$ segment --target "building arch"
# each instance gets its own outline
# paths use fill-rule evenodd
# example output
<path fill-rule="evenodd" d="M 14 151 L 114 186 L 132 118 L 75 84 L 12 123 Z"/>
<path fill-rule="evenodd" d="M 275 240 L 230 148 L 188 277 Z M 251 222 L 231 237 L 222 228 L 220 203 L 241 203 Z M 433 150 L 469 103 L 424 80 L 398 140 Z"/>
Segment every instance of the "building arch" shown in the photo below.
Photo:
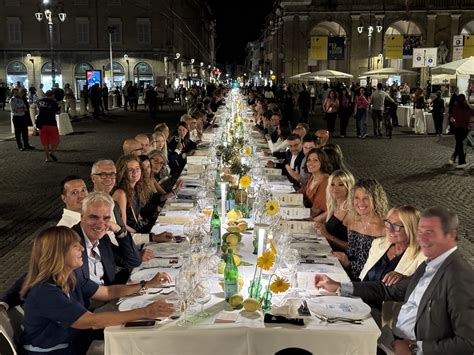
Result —
<path fill-rule="evenodd" d="M 403 59 L 387 59 L 388 64 L 385 66 L 407 69 L 412 69 L 412 48 L 420 47 L 423 36 L 423 31 L 420 29 L 423 28 L 417 22 L 412 19 L 408 21 L 399 19 L 390 23 L 386 28 L 383 36 L 398 35 L 409 36 L 404 39 Z"/>
<path fill-rule="evenodd" d="M 126 85 L 125 84 L 125 72 L 124 68 L 122 64 L 116 61 L 112 61 L 113 69 L 113 84 L 110 75 L 106 75 L 110 70 L 110 62 L 106 63 L 103 68 L 104 72 L 104 83 L 105 81 L 110 89 L 114 86 L 118 86 L 117 87 Z"/>
<path fill-rule="evenodd" d="M 469 35 L 474 34 L 474 20 L 472 20 L 464 24 L 461 28 L 460 34 L 465 35 Z"/>
<path fill-rule="evenodd" d="M 82 62 L 75 65 L 74 70 L 74 88 L 76 97 L 80 97 L 80 92 L 84 87 L 87 83 L 86 76 L 86 71 L 88 70 L 92 70 L 94 69 L 92 65 L 90 63 L 86 62 Z"/>
<path fill-rule="evenodd" d="M 44 86 L 43 90 L 48 90 L 52 88 L 52 63 L 53 62 L 49 61 L 43 64 L 41 68 L 41 82 Z M 55 79 L 55 83 L 59 85 L 59 87 L 63 87 L 63 81 L 61 67 L 60 63 L 54 62 Z"/>
<path fill-rule="evenodd" d="M 16 86 L 17 82 L 20 82 L 23 87 L 28 88 L 28 80 L 27 67 L 23 62 L 16 60 L 13 61 L 9 62 L 6 68 L 7 80 L 7 84 L 11 86 Z"/>

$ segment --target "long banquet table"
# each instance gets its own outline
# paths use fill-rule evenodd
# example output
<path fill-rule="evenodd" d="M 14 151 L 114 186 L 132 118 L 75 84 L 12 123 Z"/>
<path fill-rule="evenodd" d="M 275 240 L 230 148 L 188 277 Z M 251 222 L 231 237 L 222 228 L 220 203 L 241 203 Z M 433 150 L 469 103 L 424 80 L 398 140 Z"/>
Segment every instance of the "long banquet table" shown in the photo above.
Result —
<path fill-rule="evenodd" d="M 154 327 L 138 328 L 126 328 L 122 326 L 106 327 L 105 332 L 105 355 L 134 354 L 273 354 L 283 349 L 292 348 L 304 349 L 316 354 L 375 354 L 380 331 L 374 320 L 370 316 L 362 321 L 362 324 L 336 323 L 330 324 L 320 320 L 314 316 L 304 317 L 305 325 L 301 326 L 285 324 L 264 324 L 262 311 L 250 313 L 242 309 L 234 310 L 225 301 L 219 281 L 223 279 L 223 275 L 217 274 L 210 279 L 212 299 L 204 307 L 209 316 L 203 318 L 191 316 L 193 323 L 189 326 L 177 326 L 177 320 L 165 319 L 157 322 Z M 314 273 L 323 273 L 339 281 L 349 281 L 348 276 L 336 258 L 329 255 L 330 249 L 326 239 L 313 234 L 318 243 L 312 243 L 327 254 L 317 259 L 314 264 L 299 264 L 298 269 L 298 287 L 312 297 L 322 297 L 313 284 Z M 253 253 L 253 231 L 243 234 L 238 253 L 244 261 L 251 263 L 251 266 L 239 266 L 239 275 L 244 278 L 245 284 L 241 292 L 245 299 L 248 294 L 247 290 L 254 273 L 256 257 Z M 164 268 L 142 269 L 138 268 L 132 272 L 131 280 L 135 282 L 140 278 L 150 279 L 157 271 L 165 271 L 176 277 L 179 270 L 174 268 Z M 239 315 L 235 323 L 215 323 L 216 315 L 222 311 L 228 311 Z M 179 233 L 185 221 L 176 224 L 156 225 L 152 231 L 168 229 Z M 170 216 L 178 215 L 186 220 L 187 212 L 171 211 Z M 139 296 L 151 299 L 161 299 L 170 296 L 155 295 Z M 268 281 L 264 281 L 262 286 L 266 287 Z M 277 299 L 279 295 L 274 295 L 273 299 Z M 363 303 L 359 298 L 356 302 Z"/>

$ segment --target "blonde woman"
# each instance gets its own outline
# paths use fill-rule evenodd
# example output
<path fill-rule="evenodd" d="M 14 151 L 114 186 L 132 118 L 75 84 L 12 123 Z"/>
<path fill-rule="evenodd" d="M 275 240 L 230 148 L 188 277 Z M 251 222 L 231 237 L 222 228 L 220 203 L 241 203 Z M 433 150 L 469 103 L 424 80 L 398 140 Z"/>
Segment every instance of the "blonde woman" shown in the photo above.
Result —
<path fill-rule="evenodd" d="M 153 150 L 156 150 L 163 153 L 165 156 L 166 160 L 168 160 L 168 152 L 167 141 L 165 136 L 163 132 L 156 131 L 152 134 L 153 144 Z M 150 151 L 148 155 L 151 153 Z"/>
<path fill-rule="evenodd" d="M 384 221 L 386 232 L 386 236 L 375 240 L 372 244 L 367 261 L 359 276 L 360 280 L 365 281 L 380 281 L 389 286 L 398 282 L 402 276 L 409 276 L 413 274 L 418 267 L 426 258 L 421 251 L 421 249 L 416 239 L 417 228 L 420 217 L 420 212 L 416 208 L 407 205 L 391 209 L 388 213 L 387 217 Z"/>
<path fill-rule="evenodd" d="M 334 251 L 346 252 L 348 241 L 348 232 L 347 228 L 350 218 L 349 214 L 350 208 L 350 193 L 355 183 L 353 175 L 347 170 L 340 169 L 335 171 L 330 175 L 326 192 L 326 198 L 327 212 L 317 217 L 316 218 L 315 228 L 319 231 L 321 235 L 327 239 Z"/>
<path fill-rule="evenodd" d="M 137 284 L 104 286 L 100 286 L 89 279 L 84 279 L 81 272 L 74 272 L 82 267 L 84 256 L 84 248 L 77 233 L 65 226 L 47 228 L 38 234 L 34 241 L 27 275 L 20 294 L 25 301 L 24 306 L 23 334 L 21 340 L 22 354 L 52 353 L 57 354 L 86 354 L 90 341 L 90 330 L 103 328 L 141 319 L 151 319 L 170 316 L 173 312 L 173 306 L 163 301 L 157 301 L 145 307 L 123 312 L 107 312 L 93 313 L 87 310 L 89 300 L 108 301 L 139 292 L 149 287 L 158 287 L 166 282 L 171 282 L 171 277 L 165 273 L 157 273 L 150 281 Z"/>
<path fill-rule="evenodd" d="M 424 117 L 425 100 L 422 89 L 418 88 L 415 94 L 414 101 L 414 115 L 415 119 L 414 128 L 415 134 L 427 134 L 426 126 L 427 128 L 426 122 L 425 115 Z"/>
<path fill-rule="evenodd" d="M 376 239 L 385 235 L 385 231 L 384 218 L 387 212 L 388 206 L 388 202 L 386 194 L 383 188 L 377 180 L 373 179 L 364 179 L 357 181 L 350 193 L 351 206 L 350 221 L 347 227 L 348 229 L 348 244 L 346 253 L 338 252 L 333 252 L 347 271 L 352 280 L 357 280 L 363 267 L 367 260 L 372 243 Z"/>

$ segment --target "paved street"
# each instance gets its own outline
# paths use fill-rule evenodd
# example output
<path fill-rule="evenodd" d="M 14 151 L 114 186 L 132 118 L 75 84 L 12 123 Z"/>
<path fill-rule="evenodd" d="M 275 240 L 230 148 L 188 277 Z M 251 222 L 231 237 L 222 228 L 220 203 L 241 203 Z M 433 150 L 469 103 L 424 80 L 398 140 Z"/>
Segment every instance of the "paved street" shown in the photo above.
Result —
<path fill-rule="evenodd" d="M 110 116 L 98 122 L 88 118 L 81 118 L 73 123 L 75 134 L 63 137 L 58 153 L 59 163 L 44 163 L 43 151 L 19 152 L 9 132 L 9 113 L 0 112 L 0 160 L 2 167 L 0 186 L 0 292 L 4 291 L 26 268 L 32 235 L 40 228 L 48 224 L 55 224 L 60 218 L 62 207 L 60 197 L 59 182 L 67 175 L 74 174 L 87 177 L 93 162 L 100 158 L 117 158 L 121 153 L 122 140 L 138 133 L 151 132 L 155 123 L 146 114 L 120 111 L 111 112 Z M 444 205 L 452 208 L 458 212 L 461 220 L 460 237 L 460 250 L 474 265 L 474 223 L 472 216 L 474 209 L 474 170 L 472 166 L 473 153 L 469 147 L 468 160 L 472 164 L 469 170 L 458 170 L 444 165 L 450 156 L 454 142 L 453 137 L 424 137 L 402 134 L 397 130 L 393 140 L 368 138 L 364 140 L 354 138 L 334 139 L 343 149 L 348 166 L 357 178 L 372 177 L 379 179 L 388 192 L 391 205 L 413 204 L 421 208 L 433 205 Z M 159 121 L 165 121 L 173 128 L 182 112 L 168 112 L 159 114 Z M 31 144 L 40 149 L 39 137 L 32 137 Z M 314 126 L 323 127 L 323 120 L 314 120 Z"/>

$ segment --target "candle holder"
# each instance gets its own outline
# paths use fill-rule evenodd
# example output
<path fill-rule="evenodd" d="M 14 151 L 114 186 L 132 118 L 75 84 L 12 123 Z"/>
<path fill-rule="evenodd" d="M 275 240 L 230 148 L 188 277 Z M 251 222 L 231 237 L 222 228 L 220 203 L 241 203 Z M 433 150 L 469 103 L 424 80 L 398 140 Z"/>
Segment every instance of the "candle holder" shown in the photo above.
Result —
<path fill-rule="evenodd" d="M 269 225 L 267 224 L 262 224 L 258 223 L 254 225 L 254 250 L 253 254 L 256 254 L 258 258 L 259 257 L 260 257 L 265 249 L 266 243 L 266 237 L 268 230 Z"/>

